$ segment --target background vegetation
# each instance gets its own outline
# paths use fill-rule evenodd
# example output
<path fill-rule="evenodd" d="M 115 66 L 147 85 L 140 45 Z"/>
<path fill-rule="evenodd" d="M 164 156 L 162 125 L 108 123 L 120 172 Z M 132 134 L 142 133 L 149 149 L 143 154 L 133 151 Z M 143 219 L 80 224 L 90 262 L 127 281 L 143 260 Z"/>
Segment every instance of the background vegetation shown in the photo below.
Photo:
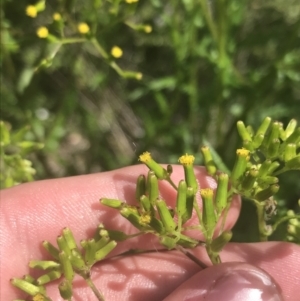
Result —
<path fill-rule="evenodd" d="M 108 170 L 137 163 L 137 155 L 147 149 L 158 162 L 176 163 L 179 156 L 186 152 L 195 154 L 199 165 L 202 161 L 198 148 L 209 142 L 226 166 L 232 166 L 236 148 L 241 144 L 234 125 L 240 119 L 254 127 L 258 126 L 265 116 L 287 123 L 292 117 L 300 121 L 300 9 L 299 0 L 172 0 L 168 1 L 150 0 L 131 1 L 69 0 L 46 1 L 46 7 L 33 18 L 25 14 L 27 5 L 36 5 L 35 1 L 24 1 L 18 4 L 11 0 L 3 0 L 1 6 L 1 61 L 2 65 L 1 102 L 1 118 L 15 129 L 31 126 L 24 134 L 25 139 L 45 144 L 43 148 L 33 152 L 30 158 L 37 171 L 35 179 L 59 177 Z M 285 174 L 278 198 L 280 212 L 295 208 L 300 195 L 299 173 Z M 235 239 L 241 241 L 256 240 L 254 213 L 240 219 L 235 232 Z M 44 39 L 37 37 L 36 30 L 45 25 L 52 36 Z M 109 53 L 115 44 L 123 50 L 123 56 L 118 59 Z M 77 31 L 80 22 L 86 22 L 91 30 L 86 35 Z M 142 79 L 136 80 L 136 73 L 124 73 L 123 69 L 143 73 Z M 53 13 L 60 13 L 61 20 L 53 20 Z M 244 210 L 251 210 L 245 202 Z"/>

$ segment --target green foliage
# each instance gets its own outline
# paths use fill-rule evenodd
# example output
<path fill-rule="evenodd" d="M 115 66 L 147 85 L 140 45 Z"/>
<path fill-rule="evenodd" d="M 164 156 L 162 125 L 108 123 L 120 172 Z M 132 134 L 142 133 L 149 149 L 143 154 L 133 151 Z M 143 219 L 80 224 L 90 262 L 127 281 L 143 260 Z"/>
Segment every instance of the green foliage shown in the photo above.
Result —
<path fill-rule="evenodd" d="M 1 171 L 0 180 L 0 189 L 7 188 L 18 184 L 24 182 L 32 181 L 34 175 L 36 171 L 32 166 L 32 162 L 26 158 L 31 153 L 43 148 L 43 144 L 27 140 L 24 138 L 29 131 L 28 127 L 25 127 L 17 131 L 12 132 L 10 125 L 0 120 L 0 173 Z"/>

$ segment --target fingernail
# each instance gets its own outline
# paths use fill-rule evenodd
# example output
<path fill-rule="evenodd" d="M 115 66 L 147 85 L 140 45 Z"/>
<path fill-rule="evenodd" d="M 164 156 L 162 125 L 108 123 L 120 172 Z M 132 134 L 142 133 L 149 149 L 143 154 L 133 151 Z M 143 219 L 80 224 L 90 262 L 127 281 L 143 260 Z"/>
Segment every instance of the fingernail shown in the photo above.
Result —
<path fill-rule="evenodd" d="M 284 301 L 282 294 L 281 289 L 274 279 L 265 271 L 255 266 L 244 263 L 230 262 L 232 263 L 224 263 L 210 267 L 196 274 L 181 285 L 166 298 L 163 300 L 168 301 L 176 300 L 187 301 L 269 301 Z"/>
<path fill-rule="evenodd" d="M 284 301 L 279 287 L 269 274 L 261 269 L 251 265 L 245 264 L 241 264 L 236 266 L 230 267 L 218 278 L 214 280 L 208 288 L 206 294 L 207 300 L 214 301 L 226 300 L 235 301 L 243 300 L 244 301 L 252 300 L 259 301 Z"/>

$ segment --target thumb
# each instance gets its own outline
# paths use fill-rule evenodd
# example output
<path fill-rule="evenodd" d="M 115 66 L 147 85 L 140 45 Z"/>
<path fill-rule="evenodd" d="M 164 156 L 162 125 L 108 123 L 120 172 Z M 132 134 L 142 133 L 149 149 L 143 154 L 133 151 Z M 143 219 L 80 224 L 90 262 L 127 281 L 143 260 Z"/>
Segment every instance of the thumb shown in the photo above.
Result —
<path fill-rule="evenodd" d="M 250 264 L 234 262 L 224 263 L 214 266 L 205 269 L 191 277 L 168 296 L 164 301 L 180 300 L 183 301 L 202 301 L 206 300 L 213 301 L 241 301 L 239 300 L 248 301 L 283 301 L 283 299 L 280 288 L 269 274 L 263 270 Z"/>

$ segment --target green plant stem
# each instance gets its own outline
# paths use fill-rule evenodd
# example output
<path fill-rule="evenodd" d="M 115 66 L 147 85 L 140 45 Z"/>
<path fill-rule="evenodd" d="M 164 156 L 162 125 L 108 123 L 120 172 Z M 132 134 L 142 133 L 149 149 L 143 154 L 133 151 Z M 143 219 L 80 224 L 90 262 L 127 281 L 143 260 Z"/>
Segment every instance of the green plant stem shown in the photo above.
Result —
<path fill-rule="evenodd" d="M 83 38 L 65 38 L 56 42 L 55 43 L 63 45 L 63 44 L 67 44 L 82 43 L 87 42 L 87 39 Z"/>
<path fill-rule="evenodd" d="M 222 262 L 220 257 L 219 254 L 217 254 L 210 249 L 211 241 L 211 239 L 207 244 L 206 250 L 209 257 L 213 265 L 214 265 L 218 264 Z"/>
<path fill-rule="evenodd" d="M 259 202 L 254 200 L 257 210 L 258 221 L 258 225 L 260 237 L 260 241 L 268 241 L 268 236 L 269 236 L 273 233 L 272 227 L 270 231 L 266 228 L 268 227 L 265 221 L 265 215 L 264 202 Z M 269 227 L 271 227 L 270 225 Z"/>
<path fill-rule="evenodd" d="M 205 263 L 200 260 L 191 253 L 189 252 L 181 246 L 177 245 L 176 248 L 177 250 L 181 252 L 185 255 L 190 259 L 193 261 L 202 268 L 204 269 L 208 267 Z"/>
<path fill-rule="evenodd" d="M 225 224 L 227 217 L 231 204 L 234 194 L 233 195 L 233 191 L 231 188 L 229 192 L 228 191 L 227 201 L 227 205 L 223 212 L 223 217 L 221 225 L 219 234 L 223 232 L 225 225 Z"/>
<path fill-rule="evenodd" d="M 281 218 L 276 222 L 274 223 L 273 228 L 272 226 L 273 232 L 274 232 L 280 224 L 291 219 L 300 219 L 300 214 L 297 214 L 293 216 L 285 216 Z"/>
<path fill-rule="evenodd" d="M 210 31 L 215 42 L 218 42 L 218 35 L 217 28 L 213 20 L 212 14 L 210 9 L 209 8 L 207 1 L 208 0 L 200 0 L 200 4 L 202 8 L 204 16 L 204 18 L 205 18 Z"/>
<path fill-rule="evenodd" d="M 194 200 L 194 204 L 193 205 L 194 209 L 196 212 L 199 222 L 199 226 L 200 230 L 205 237 L 206 237 L 206 233 L 205 233 L 202 219 L 202 215 L 198 204 L 196 200 Z"/>
<path fill-rule="evenodd" d="M 172 181 L 170 177 L 169 176 L 166 180 L 177 192 L 178 189 L 174 182 Z"/>
<path fill-rule="evenodd" d="M 105 301 L 105 298 L 104 297 L 96 287 L 90 277 L 85 278 L 84 276 L 84 278 L 88 285 L 92 290 L 95 295 L 99 301 Z"/>
<path fill-rule="evenodd" d="M 104 59 L 109 59 L 109 55 L 107 53 L 102 47 L 99 43 L 96 38 L 92 38 L 91 41 L 91 42 L 99 53 Z"/>

